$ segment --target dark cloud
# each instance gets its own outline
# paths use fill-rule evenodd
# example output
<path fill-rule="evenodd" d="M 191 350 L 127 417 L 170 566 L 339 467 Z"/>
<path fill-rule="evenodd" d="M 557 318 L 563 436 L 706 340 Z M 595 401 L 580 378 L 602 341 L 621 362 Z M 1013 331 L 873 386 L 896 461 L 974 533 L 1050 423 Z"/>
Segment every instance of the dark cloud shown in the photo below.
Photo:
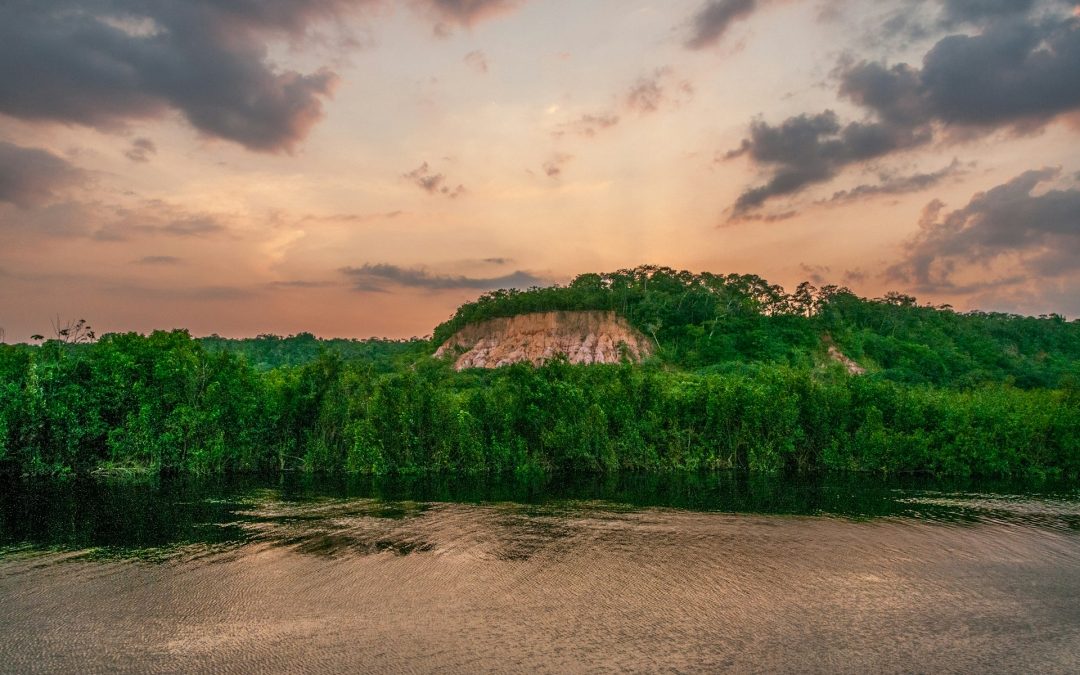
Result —
<path fill-rule="evenodd" d="M 745 190 L 738 198 L 733 209 L 732 219 L 745 219 L 747 212 L 757 208 L 773 197 L 793 194 L 812 184 L 828 181 L 849 165 L 881 157 L 896 151 L 916 146 L 929 140 L 928 132 L 902 126 L 873 122 L 853 122 L 842 125 L 833 110 L 816 115 L 802 115 L 790 118 L 776 127 L 759 120 L 752 123 L 749 138 L 744 140 L 741 147 L 725 155 L 729 159 L 745 155 L 755 163 L 772 169 L 772 176 L 765 184 Z"/>
<path fill-rule="evenodd" d="M 145 256 L 133 262 L 144 265 L 165 266 L 178 264 L 183 261 L 179 258 L 174 256 L 164 255 L 152 255 L 150 256 Z"/>
<path fill-rule="evenodd" d="M 833 112 L 792 117 L 774 126 L 759 120 L 752 123 L 749 137 L 726 158 L 745 155 L 771 173 L 764 184 L 743 191 L 732 210 L 736 219 L 775 197 L 796 194 L 810 185 L 830 180 L 847 167 L 886 157 L 946 137 L 965 140 L 1003 128 L 1024 131 L 1034 130 L 1062 115 L 1080 112 L 1080 17 L 1058 13 L 1017 20 L 1013 15 L 1026 15 L 1028 10 L 1014 12 L 1001 3 L 946 3 L 951 16 L 986 20 L 976 35 L 953 34 L 938 41 L 924 56 L 921 67 L 873 62 L 843 63 L 837 70 L 840 94 L 868 111 L 867 119 L 843 124 Z M 902 191 L 932 184 L 936 176 L 928 175 L 889 187 Z M 875 190 L 869 186 L 843 192 L 848 196 Z"/>
<path fill-rule="evenodd" d="M 486 55 L 483 51 L 475 50 L 466 54 L 464 58 L 464 63 L 478 73 L 485 74 L 488 72 L 489 67 Z"/>
<path fill-rule="evenodd" d="M 734 216 L 727 222 L 730 224 L 750 222 L 757 222 L 770 223 L 779 222 L 791 219 L 798 215 L 798 211 L 794 210 L 789 210 L 775 213 L 746 213 Z"/>
<path fill-rule="evenodd" d="M 490 257 L 488 258 L 484 258 L 482 262 L 495 265 L 503 265 L 512 263 L 514 261 L 512 259 L 504 257 Z"/>
<path fill-rule="evenodd" d="M 514 8 L 520 4 L 520 0 L 422 0 L 428 5 L 447 19 L 463 25 L 471 25 L 477 21 Z"/>
<path fill-rule="evenodd" d="M 943 0 L 942 5 L 943 20 L 949 25 L 961 23 L 980 23 L 984 21 L 1026 15 L 1035 7 L 1040 4 L 1039 0 Z M 1044 4 L 1052 4 L 1052 1 Z"/>
<path fill-rule="evenodd" d="M 445 37 L 451 34 L 455 25 L 469 27 L 482 20 L 514 9 L 521 4 L 522 0 L 416 0 L 417 3 L 435 17 L 437 21 L 434 28 L 435 34 L 440 37 Z"/>
<path fill-rule="evenodd" d="M 656 112 L 666 103 L 670 102 L 677 105 L 693 95 L 694 90 L 692 84 L 687 80 L 677 80 L 673 70 L 669 67 L 661 67 L 647 75 L 642 76 L 631 86 L 624 99 L 626 108 L 640 114 Z"/>
<path fill-rule="evenodd" d="M 349 279 L 355 290 L 380 292 L 386 290 L 386 285 L 392 285 L 433 290 L 458 290 L 463 289 L 490 290 L 502 288 L 526 288 L 543 284 L 546 280 L 524 271 L 518 271 L 502 276 L 486 278 L 434 274 L 420 268 L 406 268 L 395 265 L 379 263 L 373 264 L 366 263 L 358 267 L 346 267 L 339 270 Z"/>
<path fill-rule="evenodd" d="M 884 174 L 880 176 L 880 182 L 873 184 L 864 184 L 845 190 L 835 192 L 831 198 L 825 201 L 829 203 L 849 202 L 884 195 L 897 195 L 918 192 L 926 190 L 937 185 L 947 178 L 964 173 L 964 168 L 960 161 L 955 159 L 951 164 L 937 171 L 926 173 L 918 173 L 907 175 L 894 175 Z"/>
<path fill-rule="evenodd" d="M 1042 16 L 1055 14 L 1059 17 L 1076 3 L 1072 0 L 903 0 L 894 3 L 895 9 L 888 15 L 874 39 L 879 42 L 909 44 L 913 41 L 928 39 L 946 32 L 953 32 L 973 28 L 984 28 L 995 23 L 1028 20 Z"/>
<path fill-rule="evenodd" d="M 716 44 L 724 35 L 733 23 L 746 18 L 756 10 L 759 3 L 755 0 L 708 0 L 691 20 L 691 34 L 685 44 L 688 49 L 701 49 Z"/>
<path fill-rule="evenodd" d="M 203 135 L 236 142 L 251 150 L 271 152 L 288 151 L 306 136 L 313 124 L 322 117 L 322 102 L 332 92 L 337 76 L 324 68 L 308 74 L 280 68 L 269 59 L 268 42 L 281 37 L 298 44 L 314 22 L 332 19 L 367 0 L 272 0 L 229 2 L 221 0 L 16 0 L 0 5 L 0 112 L 17 118 L 79 124 L 106 130 L 120 128 L 132 121 L 157 117 L 176 109 Z"/>
<path fill-rule="evenodd" d="M 560 177 L 564 166 L 572 160 L 575 156 L 563 153 L 556 153 L 547 161 L 543 165 L 543 171 L 548 178 L 556 179 Z"/>
<path fill-rule="evenodd" d="M 447 182 L 446 176 L 441 173 L 434 173 L 425 161 L 421 166 L 402 175 L 426 192 L 433 195 L 442 195 L 454 199 L 468 192 L 463 185 L 459 184 L 455 187 L 451 187 Z"/>
<path fill-rule="evenodd" d="M 841 93 L 860 105 L 871 110 L 887 123 L 909 125 L 939 123 L 943 125 L 991 129 L 1001 127 L 1029 128 L 1041 125 L 1061 114 L 1080 110 L 1080 18 L 1067 18 L 1060 21 L 1031 22 L 1005 21 L 994 23 L 977 35 L 951 35 L 941 40 L 924 56 L 921 69 L 902 64 L 892 66 L 871 62 L 862 62 L 845 69 L 841 74 Z"/>
<path fill-rule="evenodd" d="M 920 290 L 971 290 L 972 286 L 959 286 L 954 278 L 968 266 L 986 266 L 999 261 L 1010 261 L 1026 273 L 983 282 L 980 289 L 989 284 L 1003 285 L 1034 276 L 1056 276 L 1080 272 L 1080 188 L 1040 190 L 1036 195 L 1036 188 L 1058 177 L 1060 169 L 1047 168 L 1026 172 L 1004 184 L 975 195 L 965 207 L 945 214 L 943 204 L 936 200 L 928 205 L 920 222 L 921 232 L 910 244 L 904 260 L 889 270 L 890 276 L 914 282 Z"/>
<path fill-rule="evenodd" d="M 30 208 L 41 205 L 55 198 L 57 191 L 78 183 L 84 179 L 85 174 L 62 158 L 42 149 L 25 147 L 0 141 L 0 201 L 6 201 L 23 208 Z"/>
<path fill-rule="evenodd" d="M 135 162 L 142 163 L 148 162 L 151 156 L 157 153 L 156 146 L 152 140 L 147 138 L 135 138 L 131 147 L 125 152 L 125 156 L 129 159 Z"/>

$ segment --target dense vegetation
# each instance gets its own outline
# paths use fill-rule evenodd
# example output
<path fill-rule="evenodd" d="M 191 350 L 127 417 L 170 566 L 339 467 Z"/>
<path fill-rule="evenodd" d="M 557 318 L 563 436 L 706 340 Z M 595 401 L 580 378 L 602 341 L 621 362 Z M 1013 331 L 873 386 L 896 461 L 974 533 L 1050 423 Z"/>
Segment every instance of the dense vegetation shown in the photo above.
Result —
<path fill-rule="evenodd" d="M 888 380 L 956 387 L 1007 382 L 1021 388 L 1057 387 L 1080 376 L 1080 321 L 1067 322 L 1062 316 L 1031 317 L 985 312 L 956 313 L 949 308 L 918 305 L 914 297 L 893 292 L 875 300 L 862 299 L 844 287 L 801 284 L 791 293 L 754 275 L 716 275 L 645 266 L 606 274 L 583 274 L 564 287 L 494 291 L 460 307 L 452 318 L 435 329 L 434 340 L 440 344 L 462 326 L 490 318 L 539 311 L 566 310 L 612 310 L 627 318 L 637 328 L 656 341 L 662 360 L 685 369 L 700 370 L 756 362 L 780 363 L 809 368 L 823 354 L 822 336 L 830 336 L 844 353 Z"/>
<path fill-rule="evenodd" d="M 428 341 L 319 341 L 307 335 L 237 341 L 192 338 L 184 331 L 108 335 L 77 345 L 61 336 L 38 347 L 0 344 L 0 470 L 30 474 L 138 470 L 170 472 L 347 471 L 367 473 L 662 470 L 741 467 L 758 470 L 793 468 L 982 475 L 1080 475 L 1080 324 L 1054 316 L 1039 319 L 921 307 L 905 295 L 865 301 L 842 289 L 801 286 L 791 295 L 754 277 L 699 275 L 654 268 L 640 268 L 609 275 L 583 275 L 566 287 L 487 294 L 436 329 L 435 343 L 465 323 L 489 317 L 545 309 L 612 309 L 623 314 L 659 344 L 659 357 L 643 365 L 572 366 L 560 360 L 537 369 L 525 364 L 489 371 L 454 372 L 448 363 L 428 357 L 435 345 Z M 871 369 L 866 376 L 852 376 L 826 356 L 824 334 Z"/>
<path fill-rule="evenodd" d="M 377 372 L 390 372 L 403 364 L 430 353 L 430 342 L 425 339 L 415 338 L 407 340 L 371 339 L 362 340 L 350 339 L 320 339 L 309 332 L 286 337 L 266 334 L 247 339 L 228 339 L 216 335 L 198 339 L 210 352 L 227 352 L 241 356 L 257 370 L 263 372 L 283 366 L 297 366 L 312 362 L 325 352 L 336 355 L 347 361 L 361 360 L 369 364 Z"/>

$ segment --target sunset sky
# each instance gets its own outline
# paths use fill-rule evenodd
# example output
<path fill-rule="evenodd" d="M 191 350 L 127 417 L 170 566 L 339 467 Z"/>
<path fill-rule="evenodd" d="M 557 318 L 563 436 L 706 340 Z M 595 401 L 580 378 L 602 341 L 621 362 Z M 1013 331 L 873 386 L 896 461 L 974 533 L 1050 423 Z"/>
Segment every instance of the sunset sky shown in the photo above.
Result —
<path fill-rule="evenodd" d="M 9 343 L 50 331 L 50 320 L 85 318 L 100 332 L 178 328 L 230 336 L 301 332 L 348 337 L 425 335 L 460 304 L 491 288 L 564 283 L 577 274 L 651 263 L 696 271 L 754 273 L 791 288 L 801 280 L 847 285 L 862 296 L 898 290 L 959 308 L 1080 315 L 1080 7 L 1072 0 L 9 0 L 0 4 L 0 325 Z"/>

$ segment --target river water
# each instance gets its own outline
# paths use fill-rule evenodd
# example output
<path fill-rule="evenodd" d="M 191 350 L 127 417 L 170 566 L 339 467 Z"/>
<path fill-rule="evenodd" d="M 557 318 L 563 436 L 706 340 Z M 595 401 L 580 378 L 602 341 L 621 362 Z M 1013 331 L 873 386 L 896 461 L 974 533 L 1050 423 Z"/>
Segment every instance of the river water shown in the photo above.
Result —
<path fill-rule="evenodd" d="M 1080 672 L 1080 488 L 1060 485 L 885 483 L 850 477 L 787 478 L 714 475 L 477 481 L 410 481 L 320 480 L 293 477 L 225 482 L 110 480 L 0 483 L 0 672 L 852 672 Z"/>

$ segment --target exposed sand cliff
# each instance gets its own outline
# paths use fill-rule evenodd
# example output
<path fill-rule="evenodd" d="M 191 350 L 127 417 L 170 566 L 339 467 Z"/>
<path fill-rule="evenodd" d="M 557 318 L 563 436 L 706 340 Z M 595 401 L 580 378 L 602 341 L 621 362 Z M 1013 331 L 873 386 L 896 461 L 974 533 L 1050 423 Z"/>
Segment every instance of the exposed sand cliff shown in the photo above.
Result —
<path fill-rule="evenodd" d="M 512 317 L 492 319 L 462 328 L 436 351 L 435 356 L 441 357 L 447 354 L 457 354 L 454 366 L 458 371 L 467 368 L 493 368 L 523 361 L 538 365 L 560 354 L 565 354 L 570 362 L 575 364 L 618 363 L 622 355 L 622 345 L 629 360 L 638 361 L 652 354 L 652 343 L 642 334 L 613 312 L 593 311 L 549 312 L 525 314 Z"/>

